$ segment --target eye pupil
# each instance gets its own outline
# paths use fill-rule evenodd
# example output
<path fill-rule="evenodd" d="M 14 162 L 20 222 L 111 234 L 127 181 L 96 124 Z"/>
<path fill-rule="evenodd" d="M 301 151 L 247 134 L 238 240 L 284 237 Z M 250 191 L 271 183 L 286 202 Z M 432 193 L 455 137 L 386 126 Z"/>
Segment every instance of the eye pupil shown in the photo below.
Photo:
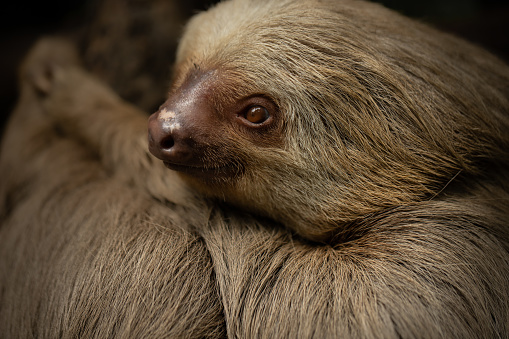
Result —
<path fill-rule="evenodd" d="M 254 106 L 250 108 L 247 110 L 245 117 L 249 122 L 257 124 L 263 123 L 265 121 L 270 117 L 269 113 L 267 109 L 261 106 Z"/>

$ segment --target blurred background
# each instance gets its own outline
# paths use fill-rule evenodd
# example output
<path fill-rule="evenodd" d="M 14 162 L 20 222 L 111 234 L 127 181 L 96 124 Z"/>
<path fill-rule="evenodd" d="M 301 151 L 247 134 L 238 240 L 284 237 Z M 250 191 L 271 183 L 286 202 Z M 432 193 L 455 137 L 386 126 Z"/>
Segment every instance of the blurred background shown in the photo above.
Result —
<path fill-rule="evenodd" d="M 167 82 L 174 51 L 181 28 L 190 15 L 207 8 L 217 1 L 211 0 L 58 0 L 17 0 L 4 3 L 0 13 L 0 132 L 4 127 L 5 122 L 17 99 L 17 71 L 20 62 L 32 44 L 41 36 L 57 34 L 69 36 L 78 43 L 86 66 L 108 83 L 125 98 L 133 102 L 149 112 L 157 107 L 166 89 L 161 83 Z M 503 59 L 509 62 L 509 0 L 380 0 L 377 1 L 404 14 L 432 24 L 481 45 Z M 152 46 L 158 46 L 156 54 Z"/>

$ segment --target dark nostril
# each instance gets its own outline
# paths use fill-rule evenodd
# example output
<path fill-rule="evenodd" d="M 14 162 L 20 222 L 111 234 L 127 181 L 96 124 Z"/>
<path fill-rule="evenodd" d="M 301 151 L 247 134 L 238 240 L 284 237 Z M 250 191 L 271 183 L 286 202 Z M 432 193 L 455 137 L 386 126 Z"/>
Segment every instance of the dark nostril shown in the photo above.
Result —
<path fill-rule="evenodd" d="M 175 144 L 174 139 L 170 136 L 169 136 L 165 138 L 160 142 L 160 145 L 161 149 L 166 150 L 167 150 L 171 149 L 174 145 Z"/>

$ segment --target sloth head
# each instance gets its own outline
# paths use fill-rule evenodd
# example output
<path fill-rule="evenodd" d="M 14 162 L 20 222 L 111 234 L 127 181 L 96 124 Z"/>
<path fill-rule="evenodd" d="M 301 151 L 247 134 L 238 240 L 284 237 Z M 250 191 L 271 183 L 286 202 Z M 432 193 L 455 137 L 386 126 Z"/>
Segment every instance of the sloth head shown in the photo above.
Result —
<path fill-rule="evenodd" d="M 378 5 L 360 1 L 319 1 L 315 0 L 277 1 L 232 0 L 223 2 L 191 19 L 179 47 L 173 82 L 166 102 L 149 118 L 149 142 L 151 152 L 198 190 L 242 208 L 271 217 L 308 239 L 322 241 L 353 221 L 395 206 L 418 202 L 432 197 L 458 172 L 475 172 L 479 159 L 502 157 L 500 150 L 507 146 L 507 116 L 509 79 L 507 67 L 490 55 L 464 42 L 407 19 Z"/>

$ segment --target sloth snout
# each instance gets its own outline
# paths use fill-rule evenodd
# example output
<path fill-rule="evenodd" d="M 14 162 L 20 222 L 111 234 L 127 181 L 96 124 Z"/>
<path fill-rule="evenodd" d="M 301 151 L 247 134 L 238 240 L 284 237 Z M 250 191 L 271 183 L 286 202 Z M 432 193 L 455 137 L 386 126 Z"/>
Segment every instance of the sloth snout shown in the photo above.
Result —
<path fill-rule="evenodd" d="M 153 155 L 167 163 L 182 165 L 190 165 L 193 159 L 193 148 L 190 144 L 192 138 L 188 134 L 175 119 L 168 120 L 161 117 L 160 111 L 150 115 L 148 126 L 148 134 L 149 150 Z"/>

